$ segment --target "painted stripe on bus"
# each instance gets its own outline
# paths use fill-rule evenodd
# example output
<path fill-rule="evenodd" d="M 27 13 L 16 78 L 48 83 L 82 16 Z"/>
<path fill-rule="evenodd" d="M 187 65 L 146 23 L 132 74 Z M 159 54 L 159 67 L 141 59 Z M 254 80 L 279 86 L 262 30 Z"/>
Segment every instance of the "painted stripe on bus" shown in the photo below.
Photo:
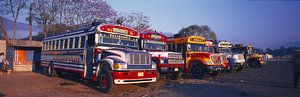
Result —
<path fill-rule="evenodd" d="M 83 63 L 82 65 L 78 65 L 70 64 L 58 63 L 54 62 L 55 65 L 61 65 L 71 67 L 84 68 Z"/>
<path fill-rule="evenodd" d="M 67 67 L 59 66 L 56 65 L 53 67 L 57 68 L 68 69 L 78 71 L 85 71 L 83 69 L 79 69 Z"/>

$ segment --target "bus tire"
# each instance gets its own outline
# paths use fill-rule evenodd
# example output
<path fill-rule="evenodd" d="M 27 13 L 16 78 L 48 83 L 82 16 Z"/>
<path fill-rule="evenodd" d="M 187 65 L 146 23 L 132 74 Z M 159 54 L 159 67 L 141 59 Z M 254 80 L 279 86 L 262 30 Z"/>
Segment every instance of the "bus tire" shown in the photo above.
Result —
<path fill-rule="evenodd" d="M 170 79 L 175 80 L 177 80 L 181 78 L 182 74 L 180 71 L 178 72 L 174 72 L 170 77 Z"/>
<path fill-rule="evenodd" d="M 111 92 L 113 88 L 114 82 L 112 75 L 107 67 L 104 67 L 104 69 L 103 67 L 98 75 L 100 90 L 105 93 L 109 93 Z"/>
<path fill-rule="evenodd" d="M 236 64 L 235 71 L 242 71 L 243 69 L 243 65 L 241 64 Z"/>
<path fill-rule="evenodd" d="M 206 71 L 205 73 L 205 68 L 199 63 L 195 64 L 193 64 L 191 68 L 191 73 L 192 77 L 198 79 L 202 79 L 205 75 Z"/>

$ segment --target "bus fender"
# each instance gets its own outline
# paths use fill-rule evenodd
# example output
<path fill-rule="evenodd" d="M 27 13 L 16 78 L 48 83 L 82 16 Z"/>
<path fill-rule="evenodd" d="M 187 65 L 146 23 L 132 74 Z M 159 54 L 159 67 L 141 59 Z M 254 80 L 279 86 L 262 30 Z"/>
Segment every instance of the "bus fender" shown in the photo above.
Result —
<path fill-rule="evenodd" d="M 104 63 L 108 63 L 109 66 L 108 67 L 109 70 L 112 70 L 113 69 L 112 65 L 113 67 L 113 60 L 109 59 L 104 59 L 100 61 L 99 60 L 96 73 L 96 77 L 98 77 L 98 73 L 102 70 L 100 69 L 104 66 L 102 64 Z"/>

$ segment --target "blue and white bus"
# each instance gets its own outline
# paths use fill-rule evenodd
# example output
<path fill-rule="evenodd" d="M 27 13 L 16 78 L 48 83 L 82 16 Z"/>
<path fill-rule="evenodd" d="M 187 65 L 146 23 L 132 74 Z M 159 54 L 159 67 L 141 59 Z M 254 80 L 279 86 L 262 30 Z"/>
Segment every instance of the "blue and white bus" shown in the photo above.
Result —
<path fill-rule="evenodd" d="M 70 72 L 75 74 L 79 74 L 83 78 L 88 79 L 99 82 L 101 90 L 106 93 L 111 91 L 114 84 L 120 84 L 147 83 L 156 82 L 156 64 L 151 61 L 151 55 L 147 52 L 138 50 L 138 44 L 139 34 L 134 30 L 120 25 L 116 25 L 103 23 L 92 23 L 92 24 L 81 28 L 77 30 L 66 32 L 62 34 L 50 36 L 43 39 L 43 46 L 41 59 L 42 63 L 41 65 L 46 68 L 48 76 L 52 76 L 55 74 L 61 74 L 61 72 Z"/>

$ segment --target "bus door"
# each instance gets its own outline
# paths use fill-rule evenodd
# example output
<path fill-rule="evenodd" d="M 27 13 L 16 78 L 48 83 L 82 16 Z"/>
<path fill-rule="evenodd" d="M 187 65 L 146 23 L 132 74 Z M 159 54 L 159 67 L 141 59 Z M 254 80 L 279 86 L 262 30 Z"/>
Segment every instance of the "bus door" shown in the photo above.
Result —
<path fill-rule="evenodd" d="M 85 53 L 85 57 L 86 61 L 84 62 L 86 62 L 84 67 L 85 67 L 84 71 L 87 79 L 91 79 L 92 78 L 94 69 L 93 70 L 94 61 L 94 57 L 95 41 L 95 34 L 88 34 L 87 37 L 86 46 Z"/>

